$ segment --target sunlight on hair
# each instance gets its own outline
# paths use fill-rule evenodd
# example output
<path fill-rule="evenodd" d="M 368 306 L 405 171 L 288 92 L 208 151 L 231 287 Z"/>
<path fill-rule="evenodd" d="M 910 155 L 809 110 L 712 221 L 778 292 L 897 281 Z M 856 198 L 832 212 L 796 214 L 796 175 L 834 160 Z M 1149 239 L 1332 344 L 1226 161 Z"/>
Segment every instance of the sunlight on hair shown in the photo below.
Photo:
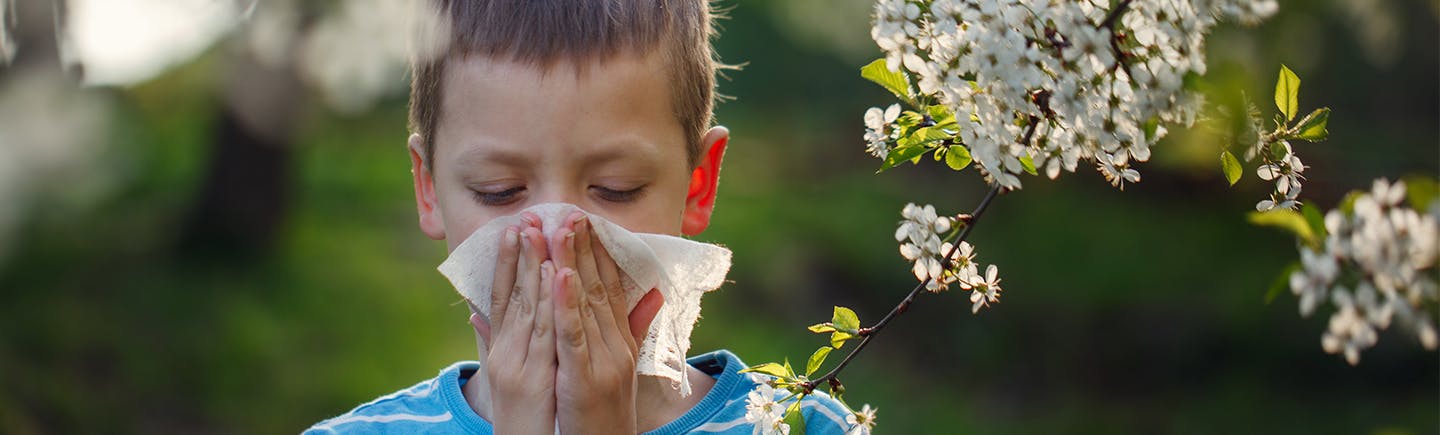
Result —
<path fill-rule="evenodd" d="M 231 1 L 195 0 L 70 0 L 67 4 L 66 26 L 60 32 L 62 58 L 68 65 L 79 64 L 83 69 L 82 80 L 85 85 L 127 85 L 141 82 L 153 77 L 173 65 L 193 58 L 234 27 L 238 19 L 239 5 Z"/>

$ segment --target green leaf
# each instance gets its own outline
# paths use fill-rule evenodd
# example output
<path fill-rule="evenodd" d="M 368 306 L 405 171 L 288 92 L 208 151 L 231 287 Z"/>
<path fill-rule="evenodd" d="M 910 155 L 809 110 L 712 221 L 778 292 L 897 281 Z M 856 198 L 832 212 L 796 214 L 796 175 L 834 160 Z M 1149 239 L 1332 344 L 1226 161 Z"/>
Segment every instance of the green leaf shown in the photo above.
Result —
<path fill-rule="evenodd" d="M 906 101 L 910 101 L 911 97 L 910 92 L 910 84 L 905 74 L 899 71 L 892 71 L 888 68 L 886 59 L 880 58 L 861 68 L 861 75 L 862 77 L 878 84 L 902 100 Z"/>
<path fill-rule="evenodd" d="M 789 373 L 792 371 L 786 370 L 785 366 L 771 362 L 749 367 L 738 372 L 741 373 L 749 373 L 751 372 L 760 373 L 776 377 L 782 379 L 786 379 L 790 378 Z"/>
<path fill-rule="evenodd" d="M 1022 168 L 1025 172 L 1033 176 L 1038 175 L 1037 170 L 1031 158 L 1027 153 L 1019 158 Z"/>
<path fill-rule="evenodd" d="M 948 147 L 945 157 L 946 164 L 952 169 L 958 171 L 962 170 L 969 166 L 972 162 L 972 157 L 966 147 L 958 145 L 953 145 Z"/>
<path fill-rule="evenodd" d="M 833 310 L 832 321 L 837 329 L 849 332 L 857 331 L 860 327 L 858 316 L 851 309 L 840 306 L 835 306 Z"/>
<path fill-rule="evenodd" d="M 833 324 L 828 322 L 824 323 L 821 323 L 809 326 L 808 328 L 811 332 L 816 333 L 828 333 L 832 332 L 836 330 Z"/>
<path fill-rule="evenodd" d="M 1331 110 L 1328 108 L 1320 108 L 1312 112 L 1301 120 L 1297 128 L 1296 138 L 1312 142 L 1316 142 L 1324 140 L 1328 137 L 1328 132 L 1327 128 L 1328 120 Z"/>
<path fill-rule="evenodd" d="M 1279 209 L 1263 212 L 1249 212 L 1248 217 L 1249 222 L 1256 225 L 1275 227 L 1284 230 L 1313 245 L 1315 235 L 1306 219 L 1299 213 L 1292 210 Z"/>
<path fill-rule="evenodd" d="M 1341 211 L 1346 214 L 1353 214 L 1354 204 L 1358 197 L 1369 192 L 1355 190 L 1346 194 L 1341 200 L 1337 207 Z"/>
<path fill-rule="evenodd" d="M 834 348 L 840 348 L 850 339 L 855 338 L 854 334 L 844 331 L 835 331 L 831 336 L 830 346 Z"/>
<path fill-rule="evenodd" d="M 1327 231 L 1324 224 L 1324 218 L 1319 208 L 1309 203 L 1304 203 L 1301 208 L 1302 214 L 1312 231 L 1316 236 L 1316 240 L 1323 240 L 1327 235 Z"/>
<path fill-rule="evenodd" d="M 1227 150 L 1222 151 L 1221 158 L 1222 169 L 1227 182 L 1232 186 L 1237 183 L 1243 173 L 1243 169 L 1237 158 Z"/>
<path fill-rule="evenodd" d="M 1420 213 L 1425 213 L 1436 199 L 1440 199 L 1440 188 L 1435 179 L 1422 176 L 1409 176 L 1401 178 L 1406 183 L 1407 197 L 1410 206 Z"/>
<path fill-rule="evenodd" d="M 1159 126 L 1159 118 L 1153 116 L 1148 119 L 1144 125 L 1144 134 L 1147 141 L 1154 142 Z"/>
<path fill-rule="evenodd" d="M 930 143 L 950 138 L 952 136 L 939 127 L 932 126 L 920 128 L 900 138 L 897 142 L 898 146 L 903 147 L 921 145 L 926 145 Z"/>
<path fill-rule="evenodd" d="M 1302 268 L 1299 262 L 1292 262 L 1284 268 L 1280 274 L 1275 277 L 1264 297 L 1264 302 L 1267 306 L 1279 295 L 1289 290 L 1289 278 L 1292 273 Z"/>
<path fill-rule="evenodd" d="M 1287 121 L 1293 120 L 1296 115 L 1298 106 L 1298 92 L 1301 82 L 1297 75 L 1282 63 L 1275 89 L 1275 102 L 1278 109 L 1284 114 Z"/>
<path fill-rule="evenodd" d="M 890 151 L 878 172 L 884 171 L 904 162 L 912 160 L 921 156 L 931 148 L 923 145 L 911 145 L 909 146 L 900 146 Z"/>
<path fill-rule="evenodd" d="M 785 424 L 789 425 L 791 435 L 804 435 L 806 430 L 804 417 L 801 411 L 801 405 L 802 397 L 796 400 L 787 410 L 786 414 L 783 420 Z"/>
<path fill-rule="evenodd" d="M 822 346 L 815 351 L 808 359 L 806 367 L 805 376 L 809 376 L 816 372 L 834 348 L 827 346 Z"/>
<path fill-rule="evenodd" d="M 925 109 L 935 123 L 935 127 L 952 128 L 956 125 L 954 114 L 946 106 L 940 105 L 933 105 Z"/>

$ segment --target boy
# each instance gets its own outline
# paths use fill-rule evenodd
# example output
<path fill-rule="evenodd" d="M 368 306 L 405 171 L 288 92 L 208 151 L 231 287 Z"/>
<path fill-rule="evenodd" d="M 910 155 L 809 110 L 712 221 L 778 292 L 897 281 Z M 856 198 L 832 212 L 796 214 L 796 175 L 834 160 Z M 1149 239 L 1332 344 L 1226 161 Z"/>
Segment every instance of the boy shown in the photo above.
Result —
<path fill-rule="evenodd" d="M 716 64 L 709 44 L 711 14 L 706 0 L 446 0 L 438 8 L 451 25 L 450 49 L 439 58 L 413 64 L 410 152 L 421 229 L 429 238 L 445 240 L 450 251 L 485 222 L 543 203 L 569 203 L 638 233 L 697 235 L 709 226 L 728 130 L 710 126 Z M 569 215 L 560 229 L 546 229 L 533 217 L 502 235 L 490 302 L 491 319 L 470 316 L 486 363 L 459 362 L 441 371 L 438 377 L 381 398 L 312 427 L 307 433 L 349 432 L 550 434 L 555 433 L 779 433 L 783 428 L 747 410 L 747 403 L 773 402 L 786 394 L 762 386 L 764 376 L 736 373 L 746 365 L 727 351 L 717 351 L 688 360 L 692 394 L 684 396 L 662 379 L 635 376 L 636 348 L 664 300 L 653 290 L 628 313 L 614 298 L 617 268 L 593 235 L 583 213 Z M 848 431 L 846 408 L 827 396 L 817 393 L 803 405 L 808 434 Z"/>

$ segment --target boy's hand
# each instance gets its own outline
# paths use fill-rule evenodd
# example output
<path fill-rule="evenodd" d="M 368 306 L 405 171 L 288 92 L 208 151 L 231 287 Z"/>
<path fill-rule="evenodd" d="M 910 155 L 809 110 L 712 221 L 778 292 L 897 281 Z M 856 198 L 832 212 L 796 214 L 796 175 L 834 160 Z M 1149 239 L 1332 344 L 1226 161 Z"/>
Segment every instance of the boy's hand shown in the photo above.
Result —
<path fill-rule="evenodd" d="M 558 362 L 555 384 L 555 410 L 560 432 L 566 434 L 593 433 L 638 433 L 635 404 L 637 344 L 644 338 L 664 299 L 654 289 L 646 294 L 632 312 L 628 312 L 618 267 L 591 230 L 590 224 L 583 214 L 576 213 L 566 220 L 566 227 L 556 232 L 549 244 L 557 275 L 550 281 L 554 286 L 554 349 Z"/>
<path fill-rule="evenodd" d="M 487 353 L 485 368 L 491 390 L 491 420 L 497 434 L 553 434 L 555 429 L 555 405 L 556 353 L 552 301 L 554 264 L 547 260 L 547 244 L 539 227 L 539 219 L 526 219 L 527 225 L 521 228 L 508 228 L 503 236 L 492 288 L 490 324 L 472 315 L 472 322 L 492 351 Z"/>

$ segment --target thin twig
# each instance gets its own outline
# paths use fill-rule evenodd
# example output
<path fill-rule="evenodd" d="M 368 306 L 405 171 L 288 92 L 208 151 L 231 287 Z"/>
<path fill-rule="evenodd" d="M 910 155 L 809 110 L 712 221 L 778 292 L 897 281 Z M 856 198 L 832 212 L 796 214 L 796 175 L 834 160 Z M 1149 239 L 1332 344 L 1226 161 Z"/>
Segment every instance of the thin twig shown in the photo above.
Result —
<path fill-rule="evenodd" d="M 803 387 L 807 393 L 813 391 L 816 386 L 834 379 L 868 344 L 870 340 L 886 327 L 894 318 L 905 312 L 918 295 L 935 276 L 921 282 L 907 294 L 905 298 L 880 320 L 872 326 L 860 329 L 859 334 L 862 338 L 859 344 L 850 351 L 839 364 L 820 377 L 804 382 Z M 990 190 L 971 214 L 970 218 L 965 227 L 954 240 L 950 250 L 944 254 L 944 268 L 948 270 L 951 266 L 950 260 L 960 245 L 969 235 L 981 216 L 1001 190 L 1001 186 L 996 186 Z"/>

